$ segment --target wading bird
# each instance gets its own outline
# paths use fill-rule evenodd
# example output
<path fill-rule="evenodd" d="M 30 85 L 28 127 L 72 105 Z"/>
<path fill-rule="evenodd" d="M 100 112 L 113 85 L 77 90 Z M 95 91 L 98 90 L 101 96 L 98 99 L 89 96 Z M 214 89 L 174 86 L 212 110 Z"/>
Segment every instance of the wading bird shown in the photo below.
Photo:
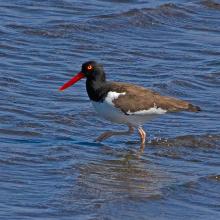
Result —
<path fill-rule="evenodd" d="M 144 149 L 146 134 L 142 127 L 143 124 L 159 116 L 169 113 L 183 111 L 195 112 L 200 111 L 200 107 L 190 104 L 189 102 L 166 96 L 163 96 L 156 92 L 137 85 L 119 82 L 111 82 L 106 80 L 106 75 L 102 65 L 94 61 L 89 61 L 82 64 L 81 71 L 61 87 L 59 88 L 60 92 L 69 87 L 81 79 L 86 77 L 86 87 L 88 95 L 95 109 L 99 115 L 108 120 L 115 123 L 124 124 L 128 126 L 128 131 L 107 131 L 100 135 L 96 140 L 98 141 L 102 141 L 114 135 L 129 135 L 133 133 L 135 128 L 137 128 L 141 141 L 141 149 Z"/>

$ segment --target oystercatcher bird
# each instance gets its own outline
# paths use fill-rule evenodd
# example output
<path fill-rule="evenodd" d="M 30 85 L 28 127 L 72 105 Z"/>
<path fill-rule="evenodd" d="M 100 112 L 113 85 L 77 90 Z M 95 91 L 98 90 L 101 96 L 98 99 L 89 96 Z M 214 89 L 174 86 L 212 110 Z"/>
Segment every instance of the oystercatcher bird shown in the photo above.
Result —
<path fill-rule="evenodd" d="M 82 64 L 81 71 L 78 73 L 61 87 L 59 88 L 60 92 L 69 87 L 84 77 L 86 78 L 86 87 L 88 95 L 95 109 L 99 115 L 108 120 L 115 123 L 124 124 L 128 126 L 128 131 L 107 131 L 100 135 L 96 140 L 101 141 L 106 139 L 114 135 L 129 135 L 133 133 L 135 128 L 137 128 L 141 141 L 141 148 L 143 149 L 145 144 L 146 134 L 142 127 L 144 123 L 164 114 L 169 113 L 183 111 L 195 112 L 200 111 L 200 107 L 190 104 L 189 102 L 166 96 L 163 96 L 156 92 L 146 88 L 139 86 L 126 83 L 116 82 L 111 82 L 106 80 L 106 75 L 102 65 L 94 61 L 89 61 Z"/>

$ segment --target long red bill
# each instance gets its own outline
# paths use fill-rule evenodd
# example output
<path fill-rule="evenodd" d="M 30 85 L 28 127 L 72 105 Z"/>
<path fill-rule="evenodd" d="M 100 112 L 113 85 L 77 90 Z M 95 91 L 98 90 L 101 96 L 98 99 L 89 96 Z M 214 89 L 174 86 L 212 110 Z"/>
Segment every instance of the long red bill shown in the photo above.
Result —
<path fill-rule="evenodd" d="M 85 77 L 85 75 L 81 72 L 78 73 L 71 79 L 58 89 L 60 90 L 61 91 L 62 91 L 71 86 L 81 79 Z"/>

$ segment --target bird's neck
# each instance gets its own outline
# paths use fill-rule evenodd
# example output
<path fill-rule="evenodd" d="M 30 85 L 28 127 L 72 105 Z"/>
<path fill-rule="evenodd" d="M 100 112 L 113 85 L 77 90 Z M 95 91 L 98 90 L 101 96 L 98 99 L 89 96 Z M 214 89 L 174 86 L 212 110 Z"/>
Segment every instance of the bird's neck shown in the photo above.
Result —
<path fill-rule="evenodd" d="M 95 101 L 96 102 L 101 101 L 101 103 L 104 99 L 108 91 L 107 87 L 107 83 L 105 79 L 105 76 L 102 75 L 102 76 L 94 78 L 93 79 L 87 78 L 86 83 L 86 87 L 88 95 L 91 101 Z"/>

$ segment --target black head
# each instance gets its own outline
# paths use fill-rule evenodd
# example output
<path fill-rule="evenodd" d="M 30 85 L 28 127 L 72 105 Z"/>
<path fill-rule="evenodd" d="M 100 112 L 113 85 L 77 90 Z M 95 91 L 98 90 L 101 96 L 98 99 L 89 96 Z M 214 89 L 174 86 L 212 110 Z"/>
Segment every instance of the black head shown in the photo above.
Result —
<path fill-rule="evenodd" d="M 87 79 L 92 80 L 100 80 L 105 81 L 105 75 L 104 70 L 102 65 L 97 63 L 98 62 L 93 61 L 89 61 L 82 64 L 81 72 L 85 75 L 85 76 Z"/>
<path fill-rule="evenodd" d="M 71 86 L 81 79 L 86 77 L 87 78 L 87 82 L 86 83 L 88 84 L 97 83 L 95 84 L 100 83 L 98 84 L 105 82 L 105 74 L 102 65 L 97 63 L 98 62 L 93 61 L 89 61 L 82 64 L 82 66 L 81 71 L 78 73 L 72 78 L 62 86 L 58 89 L 61 91 L 62 91 Z"/>

